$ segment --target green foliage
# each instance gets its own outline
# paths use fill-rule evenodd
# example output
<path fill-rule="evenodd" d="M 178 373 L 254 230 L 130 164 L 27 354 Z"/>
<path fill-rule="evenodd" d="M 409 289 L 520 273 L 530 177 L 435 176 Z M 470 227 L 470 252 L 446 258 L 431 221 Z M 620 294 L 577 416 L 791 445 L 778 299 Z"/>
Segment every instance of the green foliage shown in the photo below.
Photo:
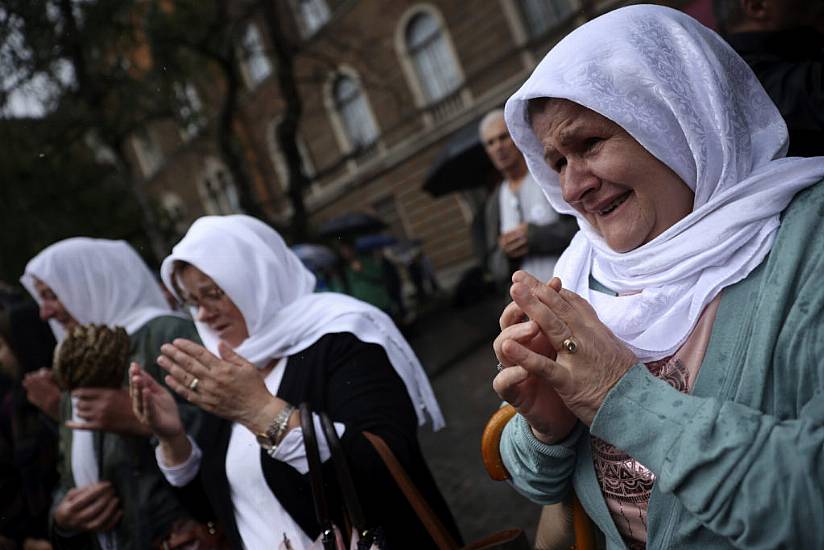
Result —
<path fill-rule="evenodd" d="M 52 121 L 33 119 L 0 120 L 0 141 L 4 144 L 0 151 L 0 220 L 0 280 L 16 284 L 28 260 L 46 246 L 58 240 L 74 236 L 102 237 L 128 240 L 140 250 L 147 249 L 139 212 L 128 190 L 111 165 L 96 162 L 81 139 L 69 144 L 67 134 L 56 131 Z"/>
<path fill-rule="evenodd" d="M 0 238 L 0 280 L 16 281 L 27 259 L 57 239 L 78 235 L 129 239 L 153 261 L 178 231 L 163 217 L 145 196 L 149 193 L 127 153 L 130 135 L 156 122 L 175 120 L 180 126 L 208 127 L 241 194 L 241 203 L 246 212 L 263 217 L 233 130 L 242 86 L 238 68 L 238 37 L 251 17 L 259 17 L 267 3 L 261 0 L 1 0 L 0 5 L 0 108 L 4 107 L 10 92 L 27 84 L 42 83 L 51 91 L 46 119 L 0 119 L 0 209 L 4 218 Z M 115 154 L 112 165 L 96 162 L 84 140 L 91 134 Z M 190 84 L 196 89 L 208 115 L 187 111 L 181 87 Z M 296 209 L 305 226 L 302 188 L 295 192 Z M 287 149 L 287 161 L 300 165 L 296 146 Z M 294 143 L 294 131 L 287 137 Z M 150 238 L 153 247 L 144 246 Z"/>

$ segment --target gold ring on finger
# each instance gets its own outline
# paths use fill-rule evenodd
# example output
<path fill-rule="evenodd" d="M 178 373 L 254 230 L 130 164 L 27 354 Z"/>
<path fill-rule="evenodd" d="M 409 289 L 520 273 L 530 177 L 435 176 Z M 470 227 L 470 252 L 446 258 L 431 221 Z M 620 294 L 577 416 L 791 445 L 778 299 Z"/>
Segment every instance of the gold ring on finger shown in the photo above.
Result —
<path fill-rule="evenodd" d="M 574 338 L 571 337 L 564 340 L 562 344 L 563 347 L 568 353 L 573 354 L 577 351 L 577 343 Z"/>
<path fill-rule="evenodd" d="M 188 386 L 190 390 L 195 391 L 196 393 L 199 383 L 199 378 L 195 377 L 194 377 Z"/>

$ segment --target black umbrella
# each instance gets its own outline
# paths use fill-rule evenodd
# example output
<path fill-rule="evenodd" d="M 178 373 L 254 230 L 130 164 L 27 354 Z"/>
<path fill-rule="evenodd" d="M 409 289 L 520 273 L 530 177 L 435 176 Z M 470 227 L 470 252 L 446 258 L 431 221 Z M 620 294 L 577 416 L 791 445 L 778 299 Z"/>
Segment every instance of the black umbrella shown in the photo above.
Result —
<path fill-rule="evenodd" d="M 306 267 L 313 271 L 330 267 L 338 262 L 338 258 L 334 252 L 326 246 L 308 243 L 292 245 L 291 249 Z"/>
<path fill-rule="evenodd" d="M 500 176 L 489 159 L 480 140 L 478 132 L 478 121 L 466 125 L 452 135 L 430 169 L 422 188 L 436 198 L 452 192 L 490 186 L 500 180 Z"/>
<path fill-rule="evenodd" d="M 331 219 L 321 224 L 318 231 L 319 235 L 324 238 L 335 237 L 350 237 L 358 234 L 378 232 L 386 227 L 386 223 L 380 219 L 372 215 L 361 212 L 350 212 Z"/>

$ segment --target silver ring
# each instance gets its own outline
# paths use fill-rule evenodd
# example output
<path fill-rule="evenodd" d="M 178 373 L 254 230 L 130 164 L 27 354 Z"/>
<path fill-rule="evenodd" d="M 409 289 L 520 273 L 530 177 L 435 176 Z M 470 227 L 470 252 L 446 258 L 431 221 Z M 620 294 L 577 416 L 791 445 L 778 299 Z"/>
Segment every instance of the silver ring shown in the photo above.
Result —
<path fill-rule="evenodd" d="M 192 379 L 192 381 L 188 384 L 189 389 L 196 392 L 199 384 L 199 378 L 196 377 Z"/>
<path fill-rule="evenodd" d="M 568 353 L 573 354 L 577 351 L 577 342 L 571 337 L 564 340 L 562 344 L 563 347 Z"/>
<path fill-rule="evenodd" d="M 504 368 L 500 361 L 498 362 L 496 366 L 497 372 L 500 373 Z"/>

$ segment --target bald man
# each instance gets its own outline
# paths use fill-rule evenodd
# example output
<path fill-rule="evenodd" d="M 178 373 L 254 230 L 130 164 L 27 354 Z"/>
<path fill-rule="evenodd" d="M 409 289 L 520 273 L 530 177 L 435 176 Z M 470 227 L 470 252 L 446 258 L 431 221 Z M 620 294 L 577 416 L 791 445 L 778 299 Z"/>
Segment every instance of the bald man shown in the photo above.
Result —
<path fill-rule="evenodd" d="M 489 157 L 504 179 L 488 198 L 485 207 L 487 258 L 487 269 L 498 286 L 508 290 L 511 274 L 518 269 L 528 271 L 540 280 L 547 281 L 552 277 L 556 259 L 566 247 L 577 230 L 577 224 L 573 217 L 559 214 L 551 206 L 538 185 L 529 173 L 523 156 L 511 140 L 502 110 L 495 110 L 488 113 L 479 123 L 479 135 Z"/>

